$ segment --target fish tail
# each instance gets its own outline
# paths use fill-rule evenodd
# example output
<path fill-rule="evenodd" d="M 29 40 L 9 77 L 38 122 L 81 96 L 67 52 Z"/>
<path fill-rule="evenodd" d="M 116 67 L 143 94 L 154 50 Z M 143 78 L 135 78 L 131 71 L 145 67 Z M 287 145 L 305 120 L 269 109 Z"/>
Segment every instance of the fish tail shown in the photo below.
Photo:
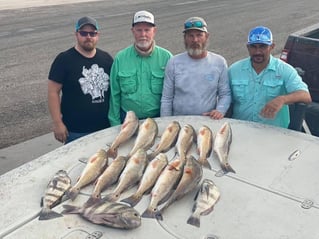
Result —
<path fill-rule="evenodd" d="M 154 208 L 148 207 L 150 208 L 147 208 L 141 216 L 141 217 L 148 218 L 160 218 L 162 217 L 161 213 L 156 209 L 158 208 Z"/>
<path fill-rule="evenodd" d="M 92 195 L 87 201 L 87 202 L 84 203 L 84 207 L 89 207 L 101 201 L 101 197 L 99 196 L 96 197 Z"/>
<path fill-rule="evenodd" d="M 192 226 L 200 227 L 200 218 L 196 217 L 193 215 L 192 215 L 188 218 L 187 223 L 187 224 L 194 225 Z"/>
<path fill-rule="evenodd" d="M 60 213 L 65 214 L 75 214 L 79 213 L 79 207 L 71 205 L 63 205 L 64 210 Z"/>
<path fill-rule="evenodd" d="M 108 157 L 115 158 L 117 157 L 118 151 L 117 149 L 109 148 L 107 151 L 107 153 Z"/>
<path fill-rule="evenodd" d="M 236 173 L 236 172 L 231 166 L 229 163 L 225 163 L 227 164 L 222 164 L 222 169 L 227 172 L 229 172 Z"/>
<path fill-rule="evenodd" d="M 67 193 L 67 195 L 73 202 L 79 193 L 80 191 L 80 190 L 79 188 L 71 188 Z"/>
<path fill-rule="evenodd" d="M 158 154 L 155 154 L 154 152 L 147 155 L 147 157 L 148 161 L 152 161 L 156 156 Z"/>
<path fill-rule="evenodd" d="M 201 159 L 201 157 L 198 161 L 205 167 L 209 169 L 211 169 L 211 166 L 208 160 L 206 159 L 208 158 Z"/>
<path fill-rule="evenodd" d="M 141 200 L 142 196 L 143 195 L 133 194 L 133 195 L 129 197 L 122 200 L 120 201 L 123 202 L 127 203 L 133 207 Z"/>
<path fill-rule="evenodd" d="M 62 217 L 63 215 L 54 211 L 49 208 L 42 208 L 42 210 L 40 212 L 39 216 L 39 220 L 47 220 L 59 217 Z"/>

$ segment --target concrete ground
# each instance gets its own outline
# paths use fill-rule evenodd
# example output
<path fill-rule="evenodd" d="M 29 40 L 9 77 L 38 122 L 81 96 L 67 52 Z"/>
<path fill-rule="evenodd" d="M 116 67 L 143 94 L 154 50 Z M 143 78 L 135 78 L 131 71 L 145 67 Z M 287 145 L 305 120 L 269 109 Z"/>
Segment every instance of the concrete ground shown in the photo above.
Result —
<path fill-rule="evenodd" d="M 21 165 L 53 150 L 62 145 L 62 144 L 55 140 L 53 134 L 49 133 L 15 145 L 6 148 L 0 149 L 0 175 L 1 175 Z M 4 0 L 0 0 L 0 10 L 15 9 L 22 8 L 43 6 L 52 5 L 56 5 L 72 3 L 77 2 L 77 3 L 81 2 L 98 1 L 96 0 L 9 0 L 11 1 Z"/>

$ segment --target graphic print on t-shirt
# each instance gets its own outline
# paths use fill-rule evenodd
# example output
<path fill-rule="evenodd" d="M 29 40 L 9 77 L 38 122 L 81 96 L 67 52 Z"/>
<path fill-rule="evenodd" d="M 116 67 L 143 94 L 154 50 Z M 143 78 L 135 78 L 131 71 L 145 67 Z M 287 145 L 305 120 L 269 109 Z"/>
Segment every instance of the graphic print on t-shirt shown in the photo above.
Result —
<path fill-rule="evenodd" d="M 79 82 L 81 86 L 82 92 L 85 94 L 90 94 L 92 98 L 92 103 L 99 103 L 104 102 L 104 92 L 108 90 L 109 84 L 109 77 L 107 73 L 105 73 L 103 68 L 98 68 L 100 67 L 96 64 L 92 64 L 91 69 L 87 69 L 84 65 L 83 67 L 82 74 L 84 77 L 79 78 Z"/>

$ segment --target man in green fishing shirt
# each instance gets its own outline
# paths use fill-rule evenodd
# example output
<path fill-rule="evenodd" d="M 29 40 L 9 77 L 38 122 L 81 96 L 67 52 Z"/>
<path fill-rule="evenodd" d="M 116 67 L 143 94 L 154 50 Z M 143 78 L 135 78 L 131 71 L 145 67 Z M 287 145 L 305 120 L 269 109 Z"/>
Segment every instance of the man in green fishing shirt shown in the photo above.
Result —
<path fill-rule="evenodd" d="M 173 56 L 169 51 L 156 45 L 154 39 L 156 32 L 156 28 L 153 14 L 146 11 L 140 11 L 134 14 L 131 30 L 133 34 L 135 41 L 132 45 L 118 52 L 114 60 L 111 71 L 110 78 L 111 93 L 109 114 L 108 115 L 111 125 L 114 126 L 123 123 L 127 111 L 134 111 L 136 115 L 139 119 L 151 118 L 160 116 L 160 102 L 162 93 L 164 74 L 167 61 Z"/>

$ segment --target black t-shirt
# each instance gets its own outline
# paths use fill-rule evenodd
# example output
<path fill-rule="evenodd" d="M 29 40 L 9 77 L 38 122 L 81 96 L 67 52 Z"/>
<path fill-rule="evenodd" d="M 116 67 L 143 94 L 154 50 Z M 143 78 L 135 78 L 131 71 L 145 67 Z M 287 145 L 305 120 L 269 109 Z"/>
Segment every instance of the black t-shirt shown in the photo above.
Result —
<path fill-rule="evenodd" d="M 87 58 L 82 55 L 73 47 L 68 50 L 59 54 L 54 61 L 51 66 L 48 79 L 62 84 L 62 93 L 61 106 L 62 118 L 64 123 L 70 132 L 87 133 L 110 127 L 108 116 L 110 91 L 109 80 L 110 70 L 114 59 L 107 53 L 99 49 L 96 50 L 96 55 L 92 58 Z"/>

